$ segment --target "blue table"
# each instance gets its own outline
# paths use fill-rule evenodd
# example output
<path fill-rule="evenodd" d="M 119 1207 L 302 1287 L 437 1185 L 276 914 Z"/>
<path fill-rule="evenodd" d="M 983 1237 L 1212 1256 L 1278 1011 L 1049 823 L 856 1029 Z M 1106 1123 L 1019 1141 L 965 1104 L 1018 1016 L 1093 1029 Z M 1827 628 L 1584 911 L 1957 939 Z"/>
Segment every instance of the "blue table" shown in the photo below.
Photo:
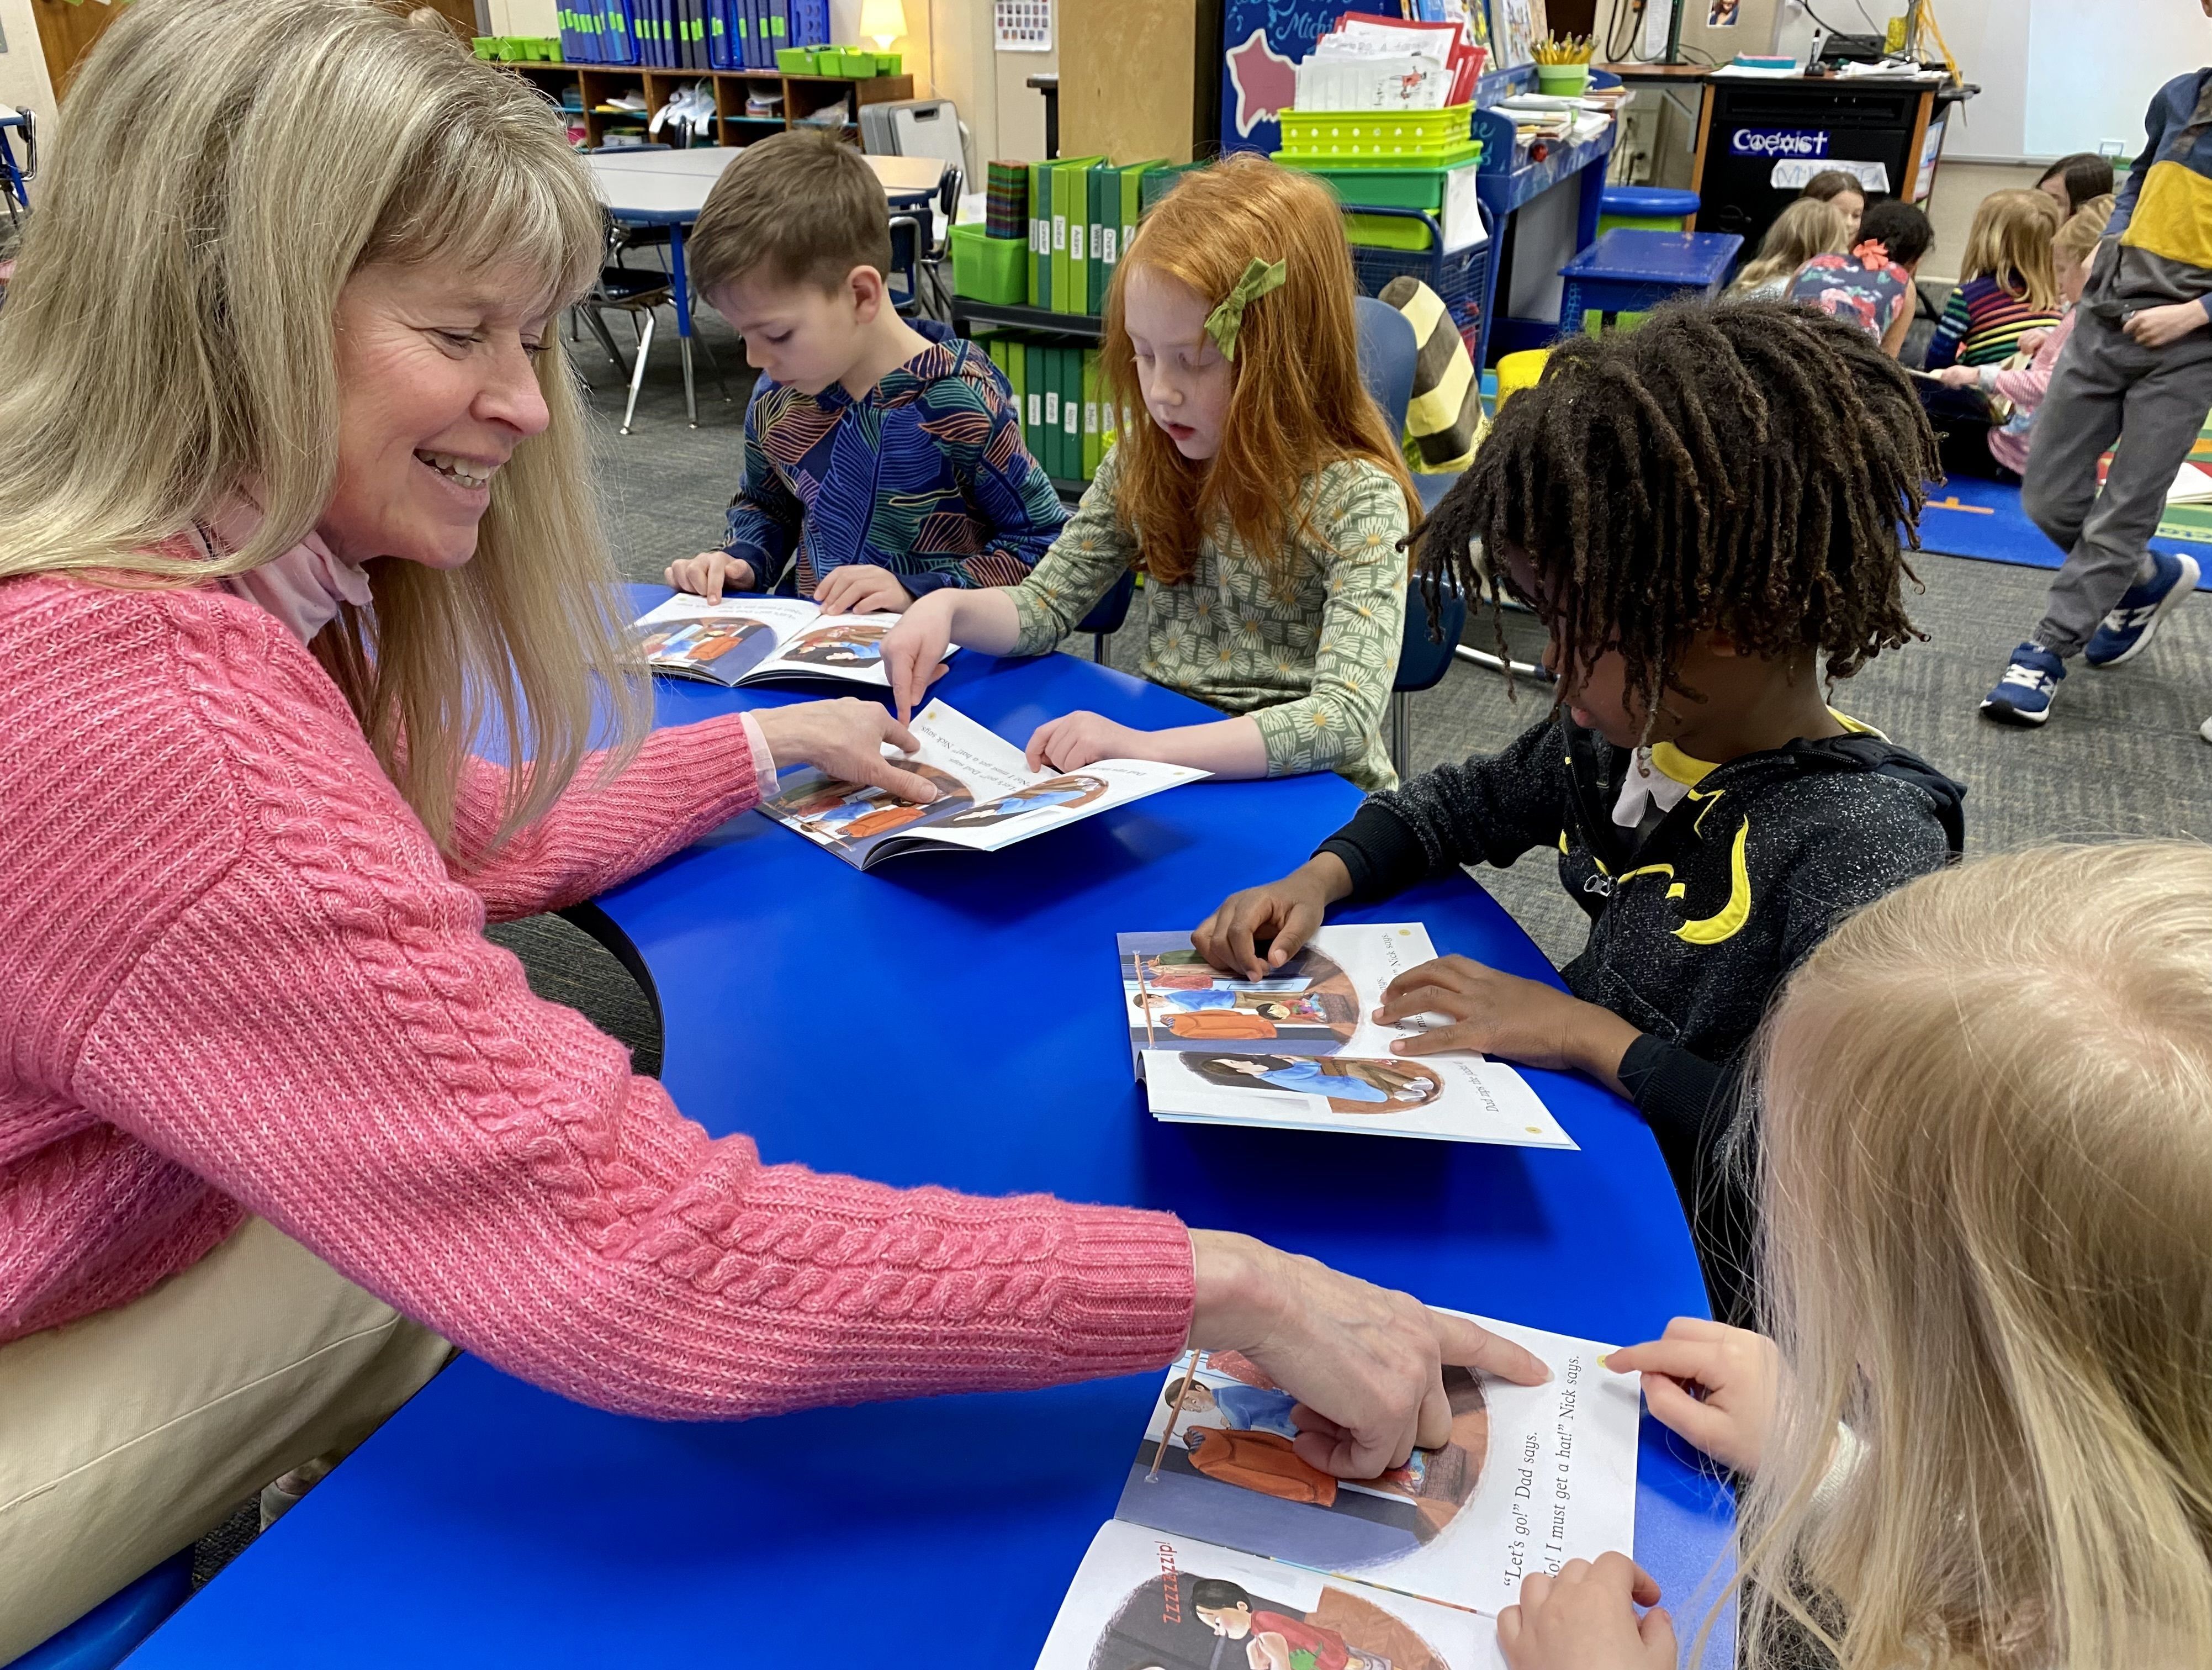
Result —
<path fill-rule="evenodd" d="M 1618 313 L 1646 311 L 1685 295 L 1717 299 L 1744 240 L 1738 234 L 1678 233 L 1616 228 L 1607 231 L 1559 270 L 1566 285 L 1559 319 L 1562 335 L 1580 334 L 1586 311 L 1597 311 L 1608 328 Z"/>
<path fill-rule="evenodd" d="M 985 1192 L 1036 1190 L 1171 1208 L 1194 1224 L 1243 1230 L 1432 1299 L 1616 1341 L 1643 1338 L 1704 1303 L 1690 1242 L 1655 1144 L 1630 1109 L 1585 1082 L 1533 1074 L 1581 1153 L 1164 1125 L 1147 1117 L 1120 1028 L 1115 931 L 1189 925 L 1229 887 L 1284 871 L 1352 811 L 1360 797 L 1339 778 L 1188 786 L 1000 854 L 916 859 L 866 877 L 752 814 L 599 902 L 654 985 L 665 1029 L 665 1081 L 680 1105 L 714 1132 L 750 1131 L 769 1159 Z M 278 1639 L 287 1667 L 815 1663 L 837 1636 L 916 1667 L 1027 1670 L 1089 1539 L 1111 1513 L 1158 1382 L 1150 1375 L 1049 1390 L 825 1410 L 743 1424 L 661 1424 L 585 1409 L 465 1358 L 433 1384 L 141 1649 L 133 1668 L 234 1664 L 241 1641 Z M 938 691 L 1010 740 L 1077 706 L 1152 727 L 1204 717 L 1188 699 L 1066 656 L 1007 663 L 966 654 Z M 1730 1513 L 1724 1492 L 1646 1418 L 1635 1550 L 1680 1606 L 1721 1553 Z M 1545 978 L 1541 955 L 1479 888 L 1455 879 L 1364 914 L 1370 920 L 1425 919 L 1438 943 Z M 663 724 L 791 699 L 660 680 Z"/>

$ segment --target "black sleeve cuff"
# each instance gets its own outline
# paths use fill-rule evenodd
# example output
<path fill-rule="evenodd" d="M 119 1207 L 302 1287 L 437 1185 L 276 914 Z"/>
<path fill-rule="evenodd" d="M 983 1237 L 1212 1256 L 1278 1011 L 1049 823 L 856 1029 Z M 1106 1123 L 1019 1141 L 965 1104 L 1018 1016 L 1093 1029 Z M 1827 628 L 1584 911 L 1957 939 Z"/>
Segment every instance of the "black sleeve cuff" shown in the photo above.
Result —
<path fill-rule="evenodd" d="M 1352 902 L 1368 902 L 1388 898 L 1428 878 L 1430 865 L 1418 835 L 1402 817 L 1370 797 L 1349 823 L 1323 842 L 1316 852 L 1334 853 L 1346 866 L 1352 882 Z"/>

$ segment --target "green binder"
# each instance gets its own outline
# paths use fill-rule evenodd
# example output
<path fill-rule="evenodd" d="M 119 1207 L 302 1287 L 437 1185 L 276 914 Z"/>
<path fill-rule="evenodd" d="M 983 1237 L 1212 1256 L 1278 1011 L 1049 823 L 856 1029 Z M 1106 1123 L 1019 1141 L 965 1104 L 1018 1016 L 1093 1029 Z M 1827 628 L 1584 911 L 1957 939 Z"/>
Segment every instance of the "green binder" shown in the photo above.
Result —
<path fill-rule="evenodd" d="M 1050 163 L 1031 163 L 1030 169 L 1030 237 L 1029 301 L 1032 307 L 1048 309 L 1051 304 L 1050 276 L 1050 185 L 1053 171 Z"/>
<path fill-rule="evenodd" d="M 1042 349 L 1045 360 L 1041 457 L 1048 475 L 1056 480 L 1066 478 L 1060 435 L 1061 418 L 1061 361 L 1065 351 L 1054 346 Z"/>
<path fill-rule="evenodd" d="M 1024 448 L 1034 454 L 1042 398 L 1038 383 L 1030 376 L 1035 352 L 1033 345 L 1024 340 L 1010 344 L 1012 377 Z"/>
<path fill-rule="evenodd" d="M 1100 405 L 1100 367 L 1098 349 L 1085 349 L 1082 356 L 1083 408 L 1082 479 L 1088 482 L 1095 477 L 1102 453 Z"/>
<path fill-rule="evenodd" d="M 1066 480 L 1085 480 L 1082 413 L 1085 351 L 1075 347 L 1064 349 L 1061 357 L 1061 391 L 1062 454 Z"/>
<path fill-rule="evenodd" d="M 1135 235 L 1140 215 L 1142 177 L 1147 171 L 1167 165 L 1163 158 L 1127 165 L 1119 170 L 1120 203 L 1120 225 L 1115 250 L 1116 261 L 1124 255 Z"/>
<path fill-rule="evenodd" d="M 1087 283 L 1081 256 L 1088 214 L 1084 195 L 1086 172 L 1104 159 L 1096 155 L 1060 161 L 1052 166 L 1053 295 L 1054 311 L 1079 314 L 1086 310 Z"/>

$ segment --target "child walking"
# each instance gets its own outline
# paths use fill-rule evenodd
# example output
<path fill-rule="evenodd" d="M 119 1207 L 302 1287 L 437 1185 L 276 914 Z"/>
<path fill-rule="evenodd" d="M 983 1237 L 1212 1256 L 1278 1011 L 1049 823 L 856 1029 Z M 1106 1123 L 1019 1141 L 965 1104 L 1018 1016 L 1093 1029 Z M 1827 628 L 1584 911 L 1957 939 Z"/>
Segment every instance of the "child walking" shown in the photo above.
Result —
<path fill-rule="evenodd" d="M 1846 247 L 1847 227 L 1844 216 L 1833 203 L 1805 195 L 1786 206 L 1769 229 L 1755 258 L 1745 266 L 1726 293 L 1730 301 L 1785 301 L 1799 268 L 1817 256 L 1841 253 Z"/>
<path fill-rule="evenodd" d="M 1024 446 L 1009 386 L 985 351 L 933 321 L 901 319 L 884 288 L 892 255 L 884 191 L 859 153 L 831 132 L 794 131 L 751 144 L 714 184 L 689 240 L 691 274 L 701 292 L 744 337 L 748 360 L 762 372 L 745 415 L 743 483 L 728 511 L 725 545 L 669 565 L 669 585 L 718 598 L 726 588 L 810 595 L 831 612 L 896 611 L 930 590 L 1009 584 L 1024 578 L 1066 520 L 1048 476 Z"/>
<path fill-rule="evenodd" d="M 2059 299 L 2066 310 L 2055 327 L 2021 333 L 2019 351 L 2033 355 L 2026 367 L 1954 364 L 1940 373 L 1940 380 L 1948 390 L 1972 390 L 2009 408 L 2002 422 L 1988 428 L 1984 456 L 1948 445 L 1943 451 L 1947 474 L 1988 475 L 2002 481 L 2018 482 L 2026 468 L 2033 421 L 2046 394 L 2052 372 L 2072 332 L 2075 309 L 2087 280 L 2089 266 L 2113 206 L 2112 198 L 2093 199 L 2063 224 L 2052 240 L 2051 259 Z"/>
<path fill-rule="evenodd" d="M 1591 918 L 1587 946 L 1563 971 L 1566 993 L 1449 955 L 1401 976 L 1387 992 L 1382 1019 L 1441 1011 L 1454 1023 L 1395 1047 L 1407 1055 L 1468 1048 L 1535 1066 L 1579 1070 L 1629 1096 L 1652 1126 L 1695 1231 L 1717 1315 L 1748 1315 L 1749 1199 L 1716 1162 L 1735 1116 L 1733 1075 L 1775 987 L 1837 919 L 1961 850 L 1963 790 L 1911 754 L 1826 706 L 1824 686 L 1915 635 L 1901 602 L 1900 522 L 1912 529 L 1934 465 L 1932 438 L 1904 373 L 1856 327 L 1791 308 L 1757 303 L 1656 312 L 1638 331 L 1560 343 L 1539 385 L 1507 402 L 1473 467 L 1424 526 L 1418 544 L 1424 585 L 1503 586 L 1547 625 L 1555 708 L 1500 754 L 1437 768 L 1395 792 L 1376 794 L 1291 876 L 1231 896 L 1194 931 L 1194 944 L 1215 967 L 1255 980 L 1296 952 L 1337 901 L 1376 902 L 1478 861 L 1507 867 L 1527 851 L 1558 846 L 1561 883 Z M 1487 574 L 1468 554 L 1480 538 Z"/>
<path fill-rule="evenodd" d="M 997 654 L 1041 654 L 1065 637 L 1127 569 L 1142 565 L 1150 598 L 1143 674 L 1232 715 L 1218 721 L 1146 733 L 1081 711 L 1047 721 L 1029 741 L 1030 763 L 1070 771 L 1108 757 L 1157 759 L 1237 778 L 1334 770 L 1370 789 L 1396 782 L 1379 729 L 1400 654 L 1407 565 L 1401 545 L 1417 504 L 1397 441 L 1360 379 L 1352 299 L 1356 292 L 1335 198 L 1320 181 L 1243 153 L 1188 176 L 1146 217 L 1109 291 L 1103 361 L 1110 398 L 1150 419 L 1126 424 L 1069 525 L 1027 580 L 1011 588 L 945 592 L 921 599 L 883 641 L 883 659 L 902 714 L 918 703 L 949 642 Z"/>
<path fill-rule="evenodd" d="M 2011 726 L 2039 726 L 2048 721 L 2057 687 L 2077 653 L 2092 669 L 2117 665 L 2142 653 L 2164 616 L 2196 589 L 2199 568 L 2192 558 L 2149 550 L 2170 488 L 2212 407 L 2212 68 L 2176 76 L 2154 97 L 2147 118 L 2147 144 L 2130 173 L 2095 260 L 2065 357 L 2057 366 L 2035 428 L 2022 494 L 2026 512 L 2066 556 L 2041 619 L 1980 706 L 1984 718 Z M 2124 438 L 2100 492 L 2098 462 Z"/>
<path fill-rule="evenodd" d="M 1842 925 L 1788 982 L 1763 1050 L 1764 1215 L 1772 1340 L 1700 1320 L 1676 1319 L 1662 1339 L 1611 1354 L 1607 1367 L 1638 1373 L 1653 1415 L 1741 1475 L 1736 1563 L 1749 1604 L 1735 1631 L 1747 1670 L 1829 1661 L 1849 1670 L 1951 1665 L 1982 1670 L 2178 1670 L 2205 1662 L 2212 1624 L 2212 852 L 2193 844 L 2045 847 L 1988 859 L 1912 883 Z M 1620 1554 L 1527 1579 L 1498 1628 L 1510 1670 L 1673 1670 L 1677 1643 L 1652 1585 Z M 1827 1653 L 1807 1655 L 1784 1621 L 1809 1631 Z"/>

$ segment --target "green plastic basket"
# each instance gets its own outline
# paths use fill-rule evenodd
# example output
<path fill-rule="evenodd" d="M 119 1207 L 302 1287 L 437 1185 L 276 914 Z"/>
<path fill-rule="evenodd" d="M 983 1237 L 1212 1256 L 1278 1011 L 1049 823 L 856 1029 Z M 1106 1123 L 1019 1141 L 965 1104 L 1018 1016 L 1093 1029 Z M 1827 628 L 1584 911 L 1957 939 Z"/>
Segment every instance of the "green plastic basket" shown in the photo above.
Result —
<path fill-rule="evenodd" d="M 981 224 L 955 224 L 949 234 L 954 275 L 954 294 L 960 297 L 996 304 L 1023 304 L 1027 298 L 1029 245 L 1024 239 L 990 238 Z"/>
<path fill-rule="evenodd" d="M 1283 152 L 1297 162 L 1342 162 L 1366 158 L 1403 163 L 1440 165 L 1455 159 L 1471 143 L 1472 105 L 1458 105 L 1443 109 L 1379 115 L 1364 112 L 1301 112 L 1288 109 L 1279 112 Z"/>
<path fill-rule="evenodd" d="M 1366 204 L 1436 211 L 1442 208 L 1450 168 L 1478 162 L 1481 149 L 1479 141 L 1468 148 L 1474 154 L 1443 164 L 1408 167 L 1401 166 L 1346 166 L 1340 162 L 1311 163 L 1285 154 L 1277 154 L 1278 163 L 1312 173 L 1328 182 L 1341 201 L 1352 204 Z"/>
<path fill-rule="evenodd" d="M 776 66 L 781 74 L 791 76 L 811 76 L 817 74 L 817 53 L 814 50 L 797 48 L 778 49 L 775 54 Z"/>

